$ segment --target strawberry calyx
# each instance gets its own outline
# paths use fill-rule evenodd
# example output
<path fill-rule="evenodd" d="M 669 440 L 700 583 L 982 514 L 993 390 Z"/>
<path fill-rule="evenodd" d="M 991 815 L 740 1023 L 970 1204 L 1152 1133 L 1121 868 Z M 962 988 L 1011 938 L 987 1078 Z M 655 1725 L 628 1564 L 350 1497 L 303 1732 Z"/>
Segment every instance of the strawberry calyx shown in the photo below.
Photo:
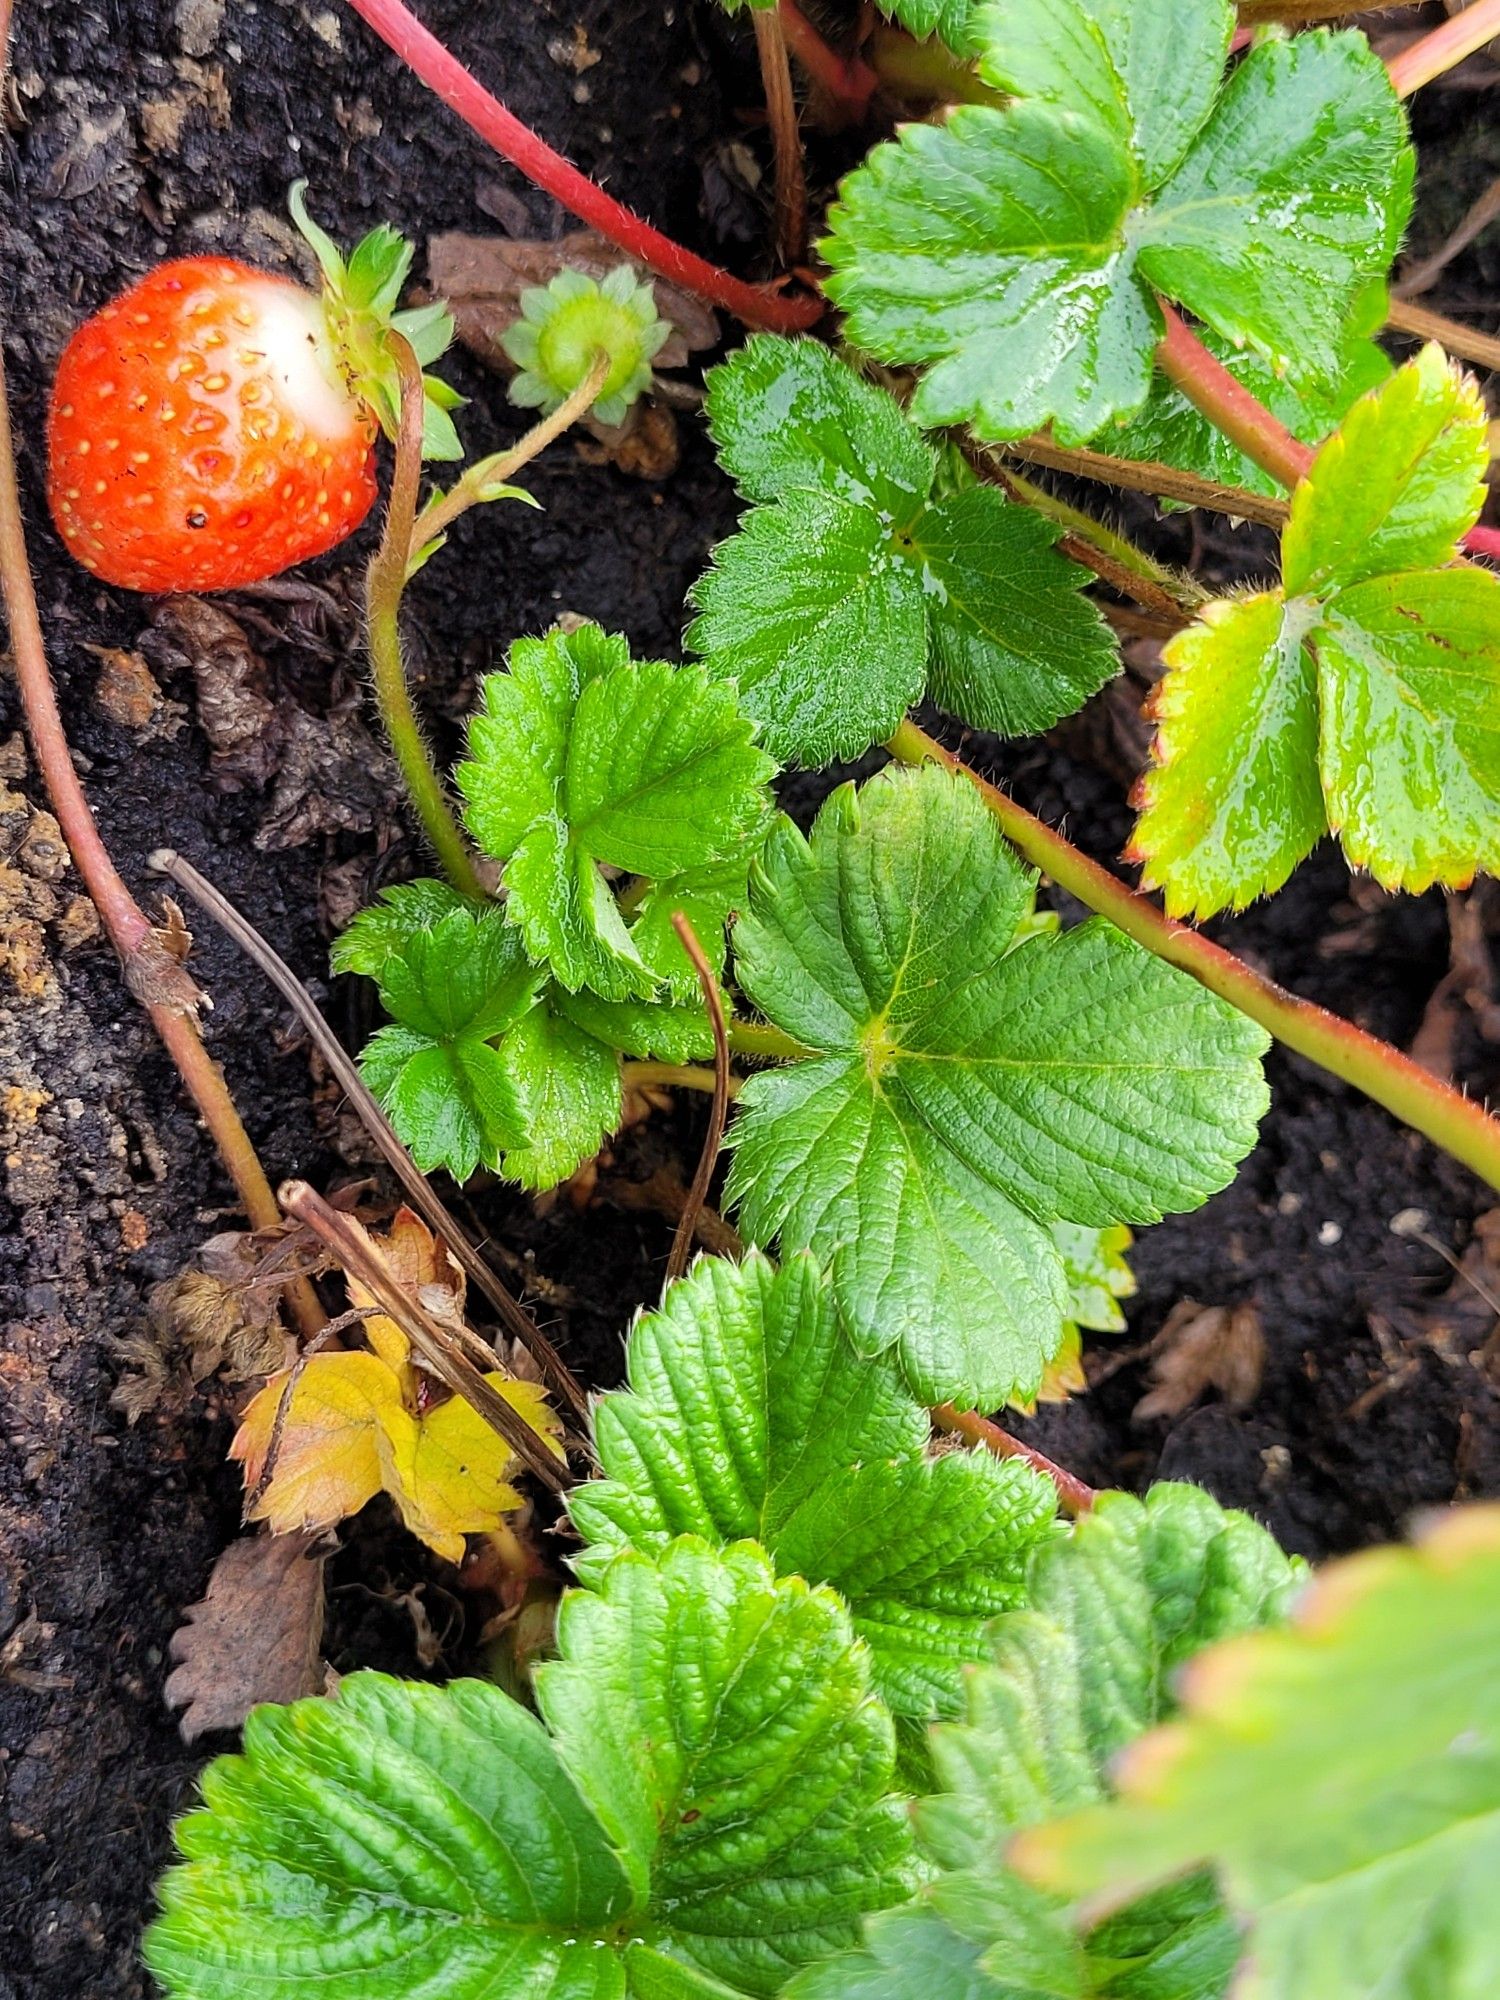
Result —
<path fill-rule="evenodd" d="M 413 261 L 413 245 L 384 223 L 369 232 L 346 257 L 306 210 L 304 180 L 289 191 L 288 204 L 294 223 L 316 257 L 323 279 L 322 302 L 331 368 L 353 396 L 369 408 L 387 437 L 394 440 L 400 424 L 401 381 L 388 336 L 396 332 L 407 339 L 424 371 L 423 459 L 458 460 L 464 451 L 449 414 L 465 400 L 445 382 L 425 370 L 445 352 L 455 333 L 452 317 L 441 302 L 397 311 L 397 302 Z"/>

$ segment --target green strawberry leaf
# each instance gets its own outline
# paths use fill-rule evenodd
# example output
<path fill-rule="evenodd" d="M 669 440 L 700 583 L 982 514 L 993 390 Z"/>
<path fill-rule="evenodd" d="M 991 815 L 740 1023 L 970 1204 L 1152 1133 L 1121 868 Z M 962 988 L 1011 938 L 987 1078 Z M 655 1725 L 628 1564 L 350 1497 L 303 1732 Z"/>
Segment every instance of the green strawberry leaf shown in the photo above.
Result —
<path fill-rule="evenodd" d="M 378 923 L 354 936 L 353 953 L 369 965 L 384 951 L 378 974 L 381 999 L 394 1024 L 375 1033 L 361 1056 L 364 1078 L 423 1172 L 445 1168 L 461 1182 L 481 1163 L 495 1165 L 502 1150 L 522 1143 L 526 1130 L 526 1109 L 491 1042 L 516 1025 L 534 1004 L 541 980 L 497 906 L 477 912 L 463 905 L 430 922 L 442 903 L 425 894 L 388 901 L 373 913 Z"/>
<path fill-rule="evenodd" d="M 836 1302 L 857 1348 L 870 1353 L 898 1344 L 909 1379 L 923 1399 L 997 1402 L 1032 1392 L 1061 1338 L 1066 1289 L 1060 1254 L 1046 1226 L 1057 1219 L 1103 1227 L 1197 1206 L 1231 1178 L 1265 1106 L 1260 1030 L 1098 920 L 1062 934 L 1041 930 L 1013 946 L 1033 888 L 971 786 L 935 767 L 883 773 L 858 795 L 845 786 L 821 810 L 809 843 L 789 824 L 776 828 L 752 877 L 751 909 L 735 929 L 737 982 L 761 1013 L 812 1051 L 816 1059 L 752 1078 L 741 1093 L 728 1194 L 752 1240 L 814 1251 L 832 1270 Z"/>
<path fill-rule="evenodd" d="M 754 505 L 694 591 L 699 612 L 686 637 L 714 677 L 733 681 L 775 755 L 810 765 L 859 754 L 890 734 L 924 692 L 973 725 L 1013 735 L 1041 730 L 1075 710 L 1118 669 L 1115 640 L 1093 604 L 1080 593 L 1088 573 L 1055 552 L 1057 528 L 992 488 L 939 477 L 938 458 L 891 395 L 868 384 L 818 342 L 758 335 L 709 377 L 709 419 L 726 465 Z"/>
<path fill-rule="evenodd" d="M 1327 829 L 1338 834 L 1347 857 L 1389 888 L 1419 892 L 1435 883 L 1463 887 L 1478 869 L 1500 869 L 1500 578 L 1481 568 L 1443 569 L 1479 510 L 1487 424 L 1476 394 L 1436 348 L 1429 348 L 1354 405 L 1298 487 L 1282 546 L 1286 589 L 1212 604 L 1163 650 L 1168 670 L 1153 699 L 1159 727 L 1130 853 L 1145 863 L 1147 886 L 1162 886 L 1169 913 L 1208 915 L 1276 889 Z"/>
<path fill-rule="evenodd" d="M 997 1622 L 992 1663 L 970 1671 L 966 1681 L 967 1718 L 932 1732 L 940 1791 L 918 1807 L 918 1841 L 931 1873 L 915 1902 L 867 1921 L 864 1948 L 802 1972 L 786 1990 L 791 2000 L 1013 2000 L 1224 2000 L 1239 1944 L 1209 1876 L 1200 1873 L 1155 1892 L 1077 1937 L 1062 1899 L 1017 1878 L 1000 1859 L 1015 1832 L 1107 1797 L 1110 1765 L 1120 1750 L 1172 1710 L 1174 1679 L 1185 1661 L 1214 1641 L 1281 1620 L 1304 1571 L 1246 1516 L 1226 1511 L 1197 1488 L 1162 1484 L 1141 1500 L 1110 1492 L 1065 1540 L 1045 1544 L 1033 1564 L 1029 1605 Z"/>
<path fill-rule="evenodd" d="M 880 10 L 898 22 L 917 38 L 925 40 L 935 35 L 957 54 L 968 55 L 974 53 L 973 19 L 977 0 L 880 0 Z"/>
<path fill-rule="evenodd" d="M 359 912 L 333 943 L 329 961 L 334 974 L 355 973 L 378 979 L 387 959 L 398 955 L 413 932 L 429 930 L 455 910 L 467 909 L 477 916 L 486 906 L 466 898 L 445 882 L 427 877 L 381 889 L 375 902 Z"/>
<path fill-rule="evenodd" d="M 631 939 L 624 915 L 601 867 L 661 878 L 729 861 L 747 852 L 764 827 L 771 762 L 752 742 L 752 728 L 730 692 L 697 668 L 630 662 L 624 642 L 589 626 L 512 647 L 508 672 L 486 678 L 484 712 L 470 724 L 470 756 L 457 771 L 471 829 L 484 850 L 505 862 L 508 919 L 520 929 L 529 953 L 571 991 L 588 986 L 608 999 L 648 998 L 659 982 Z"/>
<path fill-rule="evenodd" d="M 627 1388 L 595 1406 L 595 1439 L 603 1477 L 576 1489 L 569 1500 L 573 1523 L 589 1545 L 574 1567 L 587 1583 L 624 1547 L 654 1553 L 683 1532 L 721 1543 L 751 1537 L 764 1546 L 779 1568 L 834 1587 L 848 1604 L 855 1631 L 870 1645 L 874 1686 L 897 1714 L 922 1718 L 958 1712 L 964 1663 L 985 1658 L 988 1619 L 1021 1603 L 1025 1561 L 1052 1529 L 1056 1493 L 1028 1468 L 978 1452 L 929 1457 L 930 1425 L 891 1358 L 859 1358 L 840 1327 L 826 1283 L 810 1258 L 795 1258 L 780 1272 L 756 1252 L 741 1266 L 705 1259 L 632 1329 L 627 1352 Z"/>
<path fill-rule="evenodd" d="M 866 1658 L 833 1594 L 775 1578 L 764 1555 L 746 1546 L 719 1553 L 689 1539 L 653 1562 L 628 1554 L 604 1578 L 600 1592 L 566 1597 L 559 1620 L 560 1659 L 537 1675 L 545 1725 L 492 1684 L 470 1680 L 435 1689 L 364 1672 L 343 1680 L 336 1695 L 252 1712 L 242 1755 L 219 1759 L 204 1776 L 205 1807 L 177 1825 L 182 1863 L 167 1876 L 145 1956 L 170 2000 L 301 2000 L 314 1986 L 323 2000 L 401 2000 L 420 1991 L 459 2000 L 523 1993 L 531 2000 L 706 2000 L 773 1994 L 796 1966 L 852 1941 L 860 1914 L 898 1899 L 907 1884 L 909 1839 L 895 1801 L 883 1800 L 893 1759 L 891 1719 L 868 1694 Z"/>
<path fill-rule="evenodd" d="M 1102 1332 L 1123 1331 L 1126 1321 L 1119 1301 L 1134 1296 L 1137 1286 L 1126 1255 L 1133 1242 L 1133 1234 L 1125 1224 L 1095 1229 L 1059 1222 L 1052 1225 L 1052 1234 L 1062 1259 L 1069 1292 L 1068 1318 L 1076 1326 Z"/>
<path fill-rule="evenodd" d="M 1293 494 L 1290 517 L 1282 539 L 1283 584 L 1288 595 L 1322 592 L 1398 571 L 1439 567 L 1452 561 L 1464 536 L 1479 517 L 1487 494 L 1488 414 L 1476 383 L 1448 361 L 1439 347 L 1430 344 L 1379 388 L 1356 403 Z"/>
<path fill-rule="evenodd" d="M 1028 1875 L 1061 1893 L 1116 1900 L 1193 1865 L 1212 1864 L 1232 1914 L 1245 1928 L 1244 1959 L 1234 1990 L 1244 2000 L 1411 2000 L 1489 1993 L 1500 1961 L 1500 1926 L 1491 1889 L 1500 1855 L 1500 1697 L 1492 1667 L 1500 1636 L 1500 1510 L 1484 1507 L 1449 1514 L 1415 1549 L 1370 1551 L 1326 1570 L 1309 1591 L 1289 1629 L 1238 1637 L 1195 1660 L 1183 1688 L 1184 1714 L 1170 1729 L 1137 1744 L 1115 1773 L 1121 1797 L 1024 1834 L 1011 1852 Z M 1400 1725 L 1392 1727 L 1391 1698 L 1400 1689 Z"/>
<path fill-rule="evenodd" d="M 640 902 L 631 925 L 631 939 L 643 962 L 678 1002 L 701 1005 L 701 992 L 697 974 L 672 924 L 673 915 L 680 912 L 687 918 L 717 977 L 722 979 L 727 951 L 727 930 L 730 920 L 746 906 L 751 853 L 746 853 L 729 862 L 691 871 L 651 885 Z"/>
<path fill-rule="evenodd" d="M 1162 886 L 1168 913 L 1176 917 L 1240 907 L 1280 887 L 1328 828 L 1317 772 L 1318 718 L 1317 668 L 1307 648 L 1308 618 L 1277 591 L 1213 603 L 1162 649 L 1168 672 L 1155 691 L 1150 708 L 1158 724 L 1152 765 L 1141 781 L 1136 801 L 1142 808 L 1129 853 L 1145 863 L 1144 887 Z"/>
<path fill-rule="evenodd" d="M 1161 322 L 1154 292 L 1174 298 L 1235 344 L 1247 343 L 1277 367 L 1333 378 L 1340 372 L 1350 318 L 1363 286 L 1384 276 L 1409 210 L 1413 167 L 1400 104 L 1365 36 L 1317 31 L 1255 45 L 1216 94 L 1233 11 L 1221 0 L 1010 0 L 975 15 L 981 77 L 1013 96 L 1008 107 L 960 106 L 942 126 L 910 124 L 844 182 L 823 249 L 851 339 L 885 364 L 925 366 L 911 409 L 925 426 L 967 422 L 988 438 L 1018 436 L 1049 423 L 1062 443 L 1079 443 L 1145 404 Z"/>
<path fill-rule="evenodd" d="M 685 1063 L 711 1060 L 715 1050 L 712 1031 L 703 1005 L 607 1001 L 587 991 L 571 994 L 562 989 L 552 989 L 548 996 L 553 1009 L 595 1039 L 633 1059 Z"/>
<path fill-rule="evenodd" d="M 498 1167 L 505 1176 L 532 1190 L 544 1190 L 569 1177 L 620 1124 L 623 1090 L 617 1050 L 564 1013 L 571 997 L 558 991 L 548 995 L 507 1034 L 498 1052 L 504 1073 L 522 1109 L 524 1138 L 510 1142 Z"/>

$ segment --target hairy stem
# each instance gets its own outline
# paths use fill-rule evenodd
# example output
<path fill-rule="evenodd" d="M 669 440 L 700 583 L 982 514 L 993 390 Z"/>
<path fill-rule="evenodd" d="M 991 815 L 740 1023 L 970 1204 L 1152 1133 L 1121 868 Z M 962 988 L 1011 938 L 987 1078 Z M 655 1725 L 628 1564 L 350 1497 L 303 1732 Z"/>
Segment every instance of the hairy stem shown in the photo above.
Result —
<path fill-rule="evenodd" d="M 203 1044 L 194 1011 L 201 996 L 178 962 L 167 952 L 118 871 L 101 838 L 72 761 L 46 657 L 22 520 L 3 361 L 0 357 L 0 581 L 21 704 L 36 761 L 69 852 L 121 962 L 125 984 L 145 1008 L 215 1144 L 253 1230 L 278 1226 L 280 1213 L 267 1178 L 220 1070 Z M 308 1279 L 289 1281 L 284 1294 L 302 1332 L 311 1336 L 326 1318 Z M 0 81 L 3 77 L 4 11 L 0 11 Z"/>
<path fill-rule="evenodd" d="M 683 1275 L 690 1261 L 699 1219 L 705 1205 L 714 1168 L 723 1140 L 731 1093 L 731 1082 L 724 1006 L 717 977 L 687 916 L 681 911 L 671 913 L 674 930 L 697 975 L 713 1033 L 714 1053 L 712 1106 L 699 1161 L 675 1231 L 667 1264 L 666 1284 Z"/>
<path fill-rule="evenodd" d="M 622 1063 L 622 1078 L 626 1090 L 658 1087 L 687 1089 L 711 1095 L 717 1091 L 716 1069 L 701 1065 L 672 1063 L 664 1061 L 641 1060 Z M 729 1098 L 737 1097 L 742 1081 L 738 1076 L 729 1075 L 726 1088 Z"/>
<path fill-rule="evenodd" d="M 988 448 L 997 453 L 1106 484 L 1278 528 L 1287 519 L 1287 502 L 1208 480 L 1157 461 L 1124 460 L 1082 447 L 1064 447 L 1039 434 Z"/>
<path fill-rule="evenodd" d="M 1050 1480 L 1056 1486 L 1060 1510 L 1073 1519 L 1089 1511 L 1095 1502 L 1096 1493 L 1081 1480 L 976 1411 L 960 1411 L 949 1403 L 931 1408 L 929 1415 L 939 1427 L 989 1451 L 998 1457 L 1019 1459 Z"/>
<path fill-rule="evenodd" d="M 394 53 L 491 147 L 591 227 L 658 274 L 731 313 L 749 325 L 787 333 L 815 325 L 826 310 L 820 298 L 783 296 L 772 288 L 750 284 L 682 247 L 609 195 L 512 114 L 415 18 L 403 0 L 349 0 L 349 4 Z"/>
<path fill-rule="evenodd" d="M 1473 0 L 1473 4 L 1399 53 L 1388 66 L 1393 86 L 1399 96 L 1404 98 L 1451 69 L 1500 35 L 1500 0 Z"/>
<path fill-rule="evenodd" d="M 1298 440 L 1194 335 L 1171 305 L 1159 300 L 1167 328 L 1155 356 L 1160 367 L 1181 393 L 1249 458 L 1285 486 L 1291 488 L 1302 477 L 1315 454 Z"/>
<path fill-rule="evenodd" d="M 368 568 L 366 583 L 368 641 L 376 701 L 408 792 L 428 840 L 452 886 L 476 899 L 486 893 L 425 738 L 409 692 L 400 637 L 399 614 L 408 574 L 421 473 L 424 391 L 420 364 L 406 339 L 393 332 L 389 338 L 401 377 L 401 414 L 390 500 L 380 545 Z"/>
<path fill-rule="evenodd" d="M 991 459 L 987 468 L 1013 496 L 1065 529 L 1064 551 L 1093 568 L 1092 557 L 1076 547 L 1081 542 L 1108 567 L 1098 567 L 1095 573 L 1147 609 L 1170 614 L 1192 610 L 1205 601 L 1206 593 L 1192 579 L 1176 573 L 1091 514 L 1068 503 L 1009 467 L 1002 467 Z"/>
<path fill-rule="evenodd" d="M 777 0 L 784 42 L 812 80 L 834 101 L 851 123 L 860 123 L 866 116 L 871 98 L 880 81 L 875 72 L 857 56 L 844 56 L 832 48 L 793 0 Z"/>
<path fill-rule="evenodd" d="M 752 16 L 774 154 L 775 192 L 775 243 L 778 262 L 786 268 L 804 261 L 807 247 L 807 198 L 804 159 L 786 42 L 780 15 L 775 9 L 757 8 Z"/>
<path fill-rule="evenodd" d="M 589 411 L 597 397 L 610 367 L 610 355 L 600 350 L 584 380 L 560 406 L 533 426 L 515 445 L 469 466 L 448 493 L 429 502 L 416 518 L 410 538 L 408 557 L 409 563 L 468 509 L 484 501 L 486 490 L 505 483 Z"/>
<path fill-rule="evenodd" d="M 1450 354 L 1490 370 L 1500 370 L 1500 338 L 1476 330 L 1400 297 L 1392 297 L 1386 321 L 1387 326 L 1416 338 L 1437 342 Z"/>
<path fill-rule="evenodd" d="M 727 1025 L 727 1040 L 732 1052 L 753 1059 L 793 1061 L 805 1059 L 815 1053 L 778 1028 L 768 1023 L 731 1020 Z"/>
<path fill-rule="evenodd" d="M 1296 997 L 1190 927 L 1173 920 L 965 765 L 908 720 L 886 745 L 891 755 L 903 763 L 937 762 L 971 781 L 1011 842 L 1053 880 L 1158 957 L 1184 971 L 1258 1023 L 1283 1044 L 1356 1088 L 1465 1164 L 1492 1187 L 1500 1188 L 1500 1122 L 1396 1049 L 1323 1008 Z"/>

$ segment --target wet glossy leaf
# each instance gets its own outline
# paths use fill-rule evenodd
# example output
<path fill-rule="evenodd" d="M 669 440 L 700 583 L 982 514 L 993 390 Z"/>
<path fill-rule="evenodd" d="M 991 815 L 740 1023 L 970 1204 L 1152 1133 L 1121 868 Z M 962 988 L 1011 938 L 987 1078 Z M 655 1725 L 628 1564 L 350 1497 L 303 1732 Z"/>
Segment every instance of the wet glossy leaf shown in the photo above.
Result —
<path fill-rule="evenodd" d="M 576 1489 L 569 1502 L 574 1525 L 590 1545 L 574 1566 L 587 1582 L 624 1546 L 655 1552 L 675 1534 L 693 1532 L 719 1543 L 752 1537 L 764 1546 L 780 1570 L 833 1586 L 848 1604 L 856 1631 L 870 1645 L 875 1686 L 896 1713 L 923 1718 L 958 1711 L 963 1664 L 986 1657 L 985 1630 L 993 1615 L 1021 1603 L 1025 1563 L 1051 1529 L 1056 1503 L 1051 1484 L 1021 1465 L 980 1452 L 929 1457 L 930 1423 L 891 1357 L 859 1357 L 841 1329 L 826 1281 L 810 1258 L 796 1258 L 780 1271 L 754 1252 L 742 1266 L 705 1259 L 632 1329 L 627 1352 L 628 1388 L 596 1406 L 595 1435 L 603 1477 Z"/>
<path fill-rule="evenodd" d="M 994 1402 L 1031 1393 L 1060 1339 L 1066 1293 L 1060 1257 L 1046 1226 L 1057 1219 L 1102 1226 L 1196 1206 L 1230 1177 L 1264 1107 L 1260 1031 L 1099 921 L 1013 944 L 1032 886 L 971 787 L 935 768 L 883 774 L 857 794 L 845 787 L 821 811 L 809 844 L 789 825 L 775 833 L 752 883 L 751 911 L 736 928 L 737 979 L 768 1018 L 816 1053 L 816 1059 L 750 1080 L 741 1095 L 728 1193 L 753 1241 L 814 1250 L 832 1269 L 837 1304 L 857 1346 L 874 1353 L 899 1343 L 910 1381 L 924 1398 Z"/>
<path fill-rule="evenodd" d="M 1133 1747 L 1116 1771 L 1121 1797 L 1025 1835 L 1012 1851 L 1028 1874 L 1065 1894 L 1116 1899 L 1195 1864 L 1214 1866 L 1231 1911 L 1245 1929 L 1244 1958 L 1234 1992 L 1246 2000 L 1363 2000 L 1376 1992 L 1396 2000 L 1475 2000 L 1491 1991 L 1500 1963 L 1500 1923 L 1490 1889 L 1500 1852 L 1500 1703 L 1491 1666 L 1500 1640 L 1500 1510 L 1485 1507 L 1447 1515 L 1416 1549 L 1370 1551 L 1324 1571 L 1305 1598 L 1290 1629 L 1235 1638 L 1195 1659 L 1184 1683 L 1182 1720 Z M 1391 1727 L 1391 1690 L 1401 1689 L 1401 1726 Z"/>
<path fill-rule="evenodd" d="M 1013 735 L 1042 729 L 1077 709 L 1118 667 L 1115 643 L 1094 605 L 1080 594 L 1088 573 L 1055 552 L 1056 528 L 991 487 L 939 481 L 937 457 L 892 396 L 864 382 L 819 343 L 758 335 L 710 377 L 709 417 L 726 463 L 755 505 L 694 592 L 700 613 L 687 636 L 714 676 L 733 680 L 776 754 L 812 765 L 859 754 L 891 733 L 923 691 L 973 725 Z"/>
<path fill-rule="evenodd" d="M 177 1825 L 183 1863 L 168 1875 L 145 1955 L 171 2000 L 306 2000 L 404 2000 L 422 1990 L 449 2000 L 716 2000 L 774 1994 L 795 1967 L 852 1941 L 861 1915 L 906 1893 L 910 1840 L 898 1802 L 884 1800 L 894 1756 L 890 1717 L 868 1694 L 866 1660 L 835 1597 L 794 1579 L 778 1583 L 761 1552 L 743 1547 L 719 1553 L 688 1539 L 655 1561 L 624 1555 L 594 1592 L 566 1597 L 559 1622 L 560 1659 L 537 1675 L 545 1724 L 490 1683 L 463 1680 L 438 1689 L 357 1673 L 329 1698 L 255 1711 L 246 1727 L 244 1756 L 219 1759 L 204 1777 L 204 1807 Z"/>
<path fill-rule="evenodd" d="M 1436 882 L 1461 887 L 1480 869 L 1500 868 L 1500 578 L 1480 567 L 1443 569 L 1478 510 L 1487 425 L 1476 395 L 1435 347 L 1428 349 L 1354 406 L 1298 488 L 1283 545 L 1287 589 L 1211 605 L 1163 651 L 1169 670 L 1153 699 L 1159 727 L 1132 848 L 1173 913 L 1207 915 L 1277 888 L 1324 830 L 1337 832 L 1348 858 L 1387 887 L 1419 892 Z"/>
<path fill-rule="evenodd" d="M 1223 0 L 1023 0 L 981 9 L 974 18 L 981 77 L 1013 95 L 1009 107 L 962 106 L 942 125 L 908 125 L 843 183 L 823 248 L 851 338 L 885 363 L 924 366 L 912 411 L 926 425 L 968 421 L 985 437 L 1012 437 L 1049 423 L 1062 443 L 1079 443 L 1145 403 L 1160 325 L 1153 290 L 1180 301 L 1233 343 L 1247 342 L 1275 365 L 1336 380 L 1343 363 L 1348 324 L 1362 286 L 1384 276 L 1409 210 L 1412 166 L 1401 110 L 1382 65 L 1362 35 L 1317 31 L 1257 44 L 1217 90 L 1232 14 Z"/>

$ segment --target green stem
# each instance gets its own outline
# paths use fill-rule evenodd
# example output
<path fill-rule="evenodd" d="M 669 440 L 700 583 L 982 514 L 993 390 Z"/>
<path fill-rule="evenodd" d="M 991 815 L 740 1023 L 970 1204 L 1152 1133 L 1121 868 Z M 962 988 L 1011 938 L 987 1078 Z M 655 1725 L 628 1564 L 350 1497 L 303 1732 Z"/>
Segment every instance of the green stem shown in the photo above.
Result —
<path fill-rule="evenodd" d="M 1279 528 L 1287 520 L 1287 501 L 1255 494 L 1241 488 L 1210 481 L 1160 462 L 1121 459 L 1083 447 L 1061 447 L 1044 435 L 1037 434 L 988 448 L 1010 459 L 1018 459 L 1100 483 Z"/>
<path fill-rule="evenodd" d="M 559 407 L 540 420 L 515 444 L 468 467 L 449 492 L 430 501 L 414 521 L 409 544 L 409 563 L 415 563 L 419 555 L 468 509 L 484 501 L 487 490 L 506 483 L 549 444 L 564 433 L 591 408 L 609 371 L 611 357 L 601 349 L 596 355 L 586 378 Z"/>
<path fill-rule="evenodd" d="M 1053 880 L 1159 958 L 1185 972 L 1258 1023 L 1283 1044 L 1356 1088 L 1465 1164 L 1492 1187 L 1500 1188 L 1500 1122 L 1396 1049 L 1337 1016 L 1286 991 L 1195 930 L 1166 917 L 1149 899 L 1135 892 L 907 721 L 885 746 L 896 760 L 910 765 L 933 761 L 971 781 L 1013 845 Z"/>
<path fill-rule="evenodd" d="M 716 1072 L 704 1066 L 652 1061 L 627 1061 L 622 1064 L 623 1083 L 627 1090 L 655 1086 L 682 1088 L 712 1094 L 716 1091 Z M 731 1075 L 728 1082 L 728 1093 L 731 1098 L 738 1094 L 743 1079 Z"/>
<path fill-rule="evenodd" d="M 368 641 L 376 700 L 409 795 L 429 842 L 452 886 L 476 899 L 486 893 L 426 741 L 409 692 L 400 638 L 399 613 L 407 579 L 420 480 L 425 394 L 420 366 L 408 341 L 393 332 L 389 337 L 401 378 L 401 411 L 390 500 L 380 547 L 368 567 L 366 585 Z"/>
<path fill-rule="evenodd" d="M 805 1060 L 815 1053 L 778 1028 L 768 1023 L 730 1020 L 727 1029 L 728 1044 L 732 1052 L 749 1058 L 784 1061 Z"/>
<path fill-rule="evenodd" d="M 921 42 L 886 22 L 876 21 L 864 48 L 871 66 L 882 85 L 911 104 L 944 104 L 969 103 L 1001 107 L 1008 101 L 1003 94 L 984 84 L 972 67 L 953 54 L 936 35 Z"/>
<path fill-rule="evenodd" d="M 1021 500 L 1103 555 L 1121 570 L 1148 587 L 1175 608 L 1191 608 L 1204 602 L 1207 594 L 1192 580 L 1156 561 L 1148 553 L 1092 515 L 1072 505 L 1008 466 L 1002 474 L 1005 483 Z"/>

